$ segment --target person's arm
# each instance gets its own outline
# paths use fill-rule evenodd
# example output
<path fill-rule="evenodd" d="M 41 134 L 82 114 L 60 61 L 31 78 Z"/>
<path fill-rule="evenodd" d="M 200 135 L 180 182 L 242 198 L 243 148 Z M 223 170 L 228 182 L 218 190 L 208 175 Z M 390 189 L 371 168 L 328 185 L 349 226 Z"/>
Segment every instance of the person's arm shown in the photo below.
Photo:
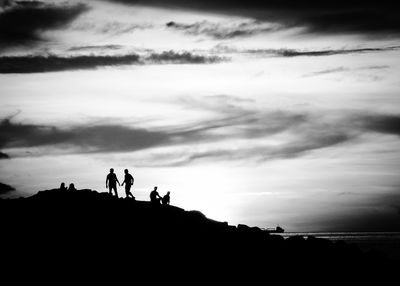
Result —
<path fill-rule="evenodd" d="M 121 185 L 123 186 L 125 182 L 125 178 Z"/>
<path fill-rule="evenodd" d="M 132 175 L 131 180 L 132 186 L 134 183 L 134 179 Z"/>
<path fill-rule="evenodd" d="M 107 174 L 106 181 L 106 189 L 108 186 L 109 176 Z"/>
<path fill-rule="evenodd" d="M 119 186 L 121 186 L 121 185 L 117 177 L 116 176 L 116 180 Z"/>

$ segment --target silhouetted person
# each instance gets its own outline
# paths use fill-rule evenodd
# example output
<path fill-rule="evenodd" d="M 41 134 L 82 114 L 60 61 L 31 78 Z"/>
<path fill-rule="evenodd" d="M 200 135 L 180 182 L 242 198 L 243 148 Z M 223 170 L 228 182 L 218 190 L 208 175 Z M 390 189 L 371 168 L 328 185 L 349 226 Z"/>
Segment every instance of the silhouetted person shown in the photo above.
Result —
<path fill-rule="evenodd" d="M 115 195 L 118 199 L 117 184 L 117 182 L 119 186 L 120 184 L 115 173 L 113 168 L 111 168 L 109 173 L 106 178 L 106 188 L 109 188 L 109 192 L 112 196 L 112 190 L 114 190 L 115 194 Z"/>
<path fill-rule="evenodd" d="M 62 191 L 66 191 L 67 189 L 64 182 L 62 182 L 59 189 Z"/>
<path fill-rule="evenodd" d="M 159 205 L 162 198 L 161 197 L 157 191 L 157 187 L 155 186 L 153 191 L 150 194 L 150 199 L 151 203 L 158 205 Z"/>
<path fill-rule="evenodd" d="M 162 204 L 165 205 L 169 205 L 170 203 L 170 194 L 169 190 L 165 196 L 164 194 L 164 197 L 162 199 Z"/>
<path fill-rule="evenodd" d="M 130 197 L 134 199 L 135 198 L 132 194 L 130 190 L 132 185 L 133 185 L 134 181 L 134 179 L 132 175 L 130 174 L 129 173 L 128 169 L 126 169 L 124 170 L 125 174 L 124 180 L 122 184 L 122 185 L 126 184 L 125 185 L 126 198 Z"/>
<path fill-rule="evenodd" d="M 76 191 L 76 189 L 73 183 L 72 182 L 69 186 L 68 191 Z"/>

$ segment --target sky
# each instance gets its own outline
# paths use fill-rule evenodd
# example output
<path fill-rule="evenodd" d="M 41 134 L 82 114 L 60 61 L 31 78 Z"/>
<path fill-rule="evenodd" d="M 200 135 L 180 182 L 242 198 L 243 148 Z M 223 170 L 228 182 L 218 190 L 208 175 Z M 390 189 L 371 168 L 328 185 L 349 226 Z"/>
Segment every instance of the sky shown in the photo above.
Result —
<path fill-rule="evenodd" d="M 182 208 L 200 210 L 209 218 L 236 224 L 241 223 L 262 227 L 282 226 L 287 231 L 400 231 L 400 20 L 392 1 L 272 0 L 259 1 L 193 0 L 105 0 L 27 1 L 1 0 L 0 6 L 0 195 L 7 198 L 28 196 L 40 190 L 55 188 L 62 182 L 75 184 L 78 189 L 89 188 L 106 193 L 105 178 L 110 168 L 114 168 L 121 182 L 124 168 L 128 168 L 135 178 L 133 193 L 137 200 L 148 200 L 150 191 L 157 185 L 161 195 L 171 191 L 171 203 Z M 124 196 L 124 189 L 119 187 L 119 195 Z"/>

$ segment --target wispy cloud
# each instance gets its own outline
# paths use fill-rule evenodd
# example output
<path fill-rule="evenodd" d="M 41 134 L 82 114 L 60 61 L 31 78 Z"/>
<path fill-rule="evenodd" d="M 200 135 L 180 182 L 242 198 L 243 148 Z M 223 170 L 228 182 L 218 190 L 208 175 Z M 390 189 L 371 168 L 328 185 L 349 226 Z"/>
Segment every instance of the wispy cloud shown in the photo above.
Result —
<path fill-rule="evenodd" d="M 123 45 L 119 45 L 112 44 L 108 45 L 94 45 L 76 46 L 72 47 L 67 50 L 72 52 L 79 51 L 86 51 L 84 52 L 91 51 L 97 51 L 114 50 L 118 50 L 124 48 L 124 46 Z"/>
<path fill-rule="evenodd" d="M 206 110 L 216 113 L 213 118 L 189 124 L 159 128 L 147 128 L 116 124 L 90 124 L 66 127 L 46 126 L 32 124 L 16 123 L 14 118 L 5 118 L 0 123 L 0 148 L 6 152 L 11 149 L 44 147 L 48 146 L 64 152 L 83 153 L 133 152 L 141 150 L 158 150 L 150 152 L 158 158 L 147 157 L 147 165 L 181 165 L 200 160 L 238 160 L 245 159 L 250 162 L 261 162 L 266 160 L 292 158 L 302 156 L 312 151 L 353 142 L 363 134 L 372 132 L 400 136 L 400 115 L 377 114 L 356 112 L 345 112 L 339 117 L 327 114 L 261 109 L 249 101 L 247 107 L 240 98 L 225 96 L 207 97 L 204 101 L 186 99 L 179 102 L 188 108 Z"/>
<path fill-rule="evenodd" d="M 378 66 L 367 66 L 355 68 L 343 67 L 344 66 L 328 69 L 322 70 L 306 74 L 303 75 L 303 77 L 310 77 L 323 75 L 337 73 L 350 72 L 359 71 L 378 70 L 385 70 L 390 68 L 390 66 L 386 65 L 382 65 Z"/>
<path fill-rule="evenodd" d="M 173 30 L 180 31 L 188 35 L 199 36 L 207 36 L 219 40 L 236 38 L 241 37 L 245 37 L 252 36 L 258 34 L 276 31 L 280 29 L 280 25 L 274 25 L 257 21 L 236 22 L 224 23 L 215 23 L 204 20 L 205 21 L 196 22 L 191 24 L 179 23 L 173 21 L 166 23 L 166 27 Z"/>
<path fill-rule="evenodd" d="M 5 49 L 17 46 L 30 45 L 45 40 L 42 34 L 44 31 L 62 28 L 69 24 L 90 8 L 85 4 L 55 4 L 39 1 L 5 1 L 0 10 L 0 49 Z"/>
<path fill-rule="evenodd" d="M 130 5 L 139 5 L 155 6 L 169 8 L 181 8 L 194 10 L 249 17 L 263 21 L 278 23 L 287 27 L 303 27 L 307 32 L 314 33 L 330 33 L 334 34 L 341 33 L 353 33 L 379 37 L 384 36 L 398 36 L 400 33 L 400 20 L 397 14 L 396 3 L 390 0 L 383 0 L 378 2 L 374 0 L 325 1 L 322 5 L 320 0 L 316 0 L 294 1 L 290 0 L 274 0 L 266 1 L 252 0 L 244 1 L 234 0 L 230 1 L 224 0 L 195 0 L 191 1 L 179 0 L 164 1 L 160 0 L 107 0 L 107 1 L 123 3 Z"/>
<path fill-rule="evenodd" d="M 266 56 L 289 57 L 312 57 L 329 56 L 338 55 L 355 54 L 372 53 L 381 52 L 396 51 L 400 50 L 400 46 L 393 46 L 373 48 L 366 48 L 344 49 L 336 49 L 314 50 L 301 50 L 281 48 L 282 49 L 237 49 L 239 48 L 223 45 L 218 45 L 213 48 L 213 52 L 226 53 L 231 53 L 250 54 L 260 56 Z"/>
<path fill-rule="evenodd" d="M 45 56 L 36 55 L 18 56 L 6 56 L 0 57 L 0 73 L 38 73 L 74 70 L 93 69 L 101 67 L 114 66 L 134 65 L 153 64 L 202 64 L 217 63 L 225 60 L 224 58 L 215 56 L 209 56 L 196 54 L 189 52 L 184 52 L 167 51 L 160 53 L 153 52 L 148 55 L 140 56 L 136 54 L 116 55 L 90 55 L 68 56 L 49 55 Z"/>
<path fill-rule="evenodd" d="M 89 31 L 98 34 L 106 34 L 111 36 L 115 36 L 124 34 L 131 33 L 138 30 L 144 30 L 153 28 L 153 25 L 149 23 L 139 23 L 123 22 L 115 20 L 115 21 L 96 22 L 94 21 L 83 21 L 77 22 L 71 25 L 71 29 L 77 31 Z"/>

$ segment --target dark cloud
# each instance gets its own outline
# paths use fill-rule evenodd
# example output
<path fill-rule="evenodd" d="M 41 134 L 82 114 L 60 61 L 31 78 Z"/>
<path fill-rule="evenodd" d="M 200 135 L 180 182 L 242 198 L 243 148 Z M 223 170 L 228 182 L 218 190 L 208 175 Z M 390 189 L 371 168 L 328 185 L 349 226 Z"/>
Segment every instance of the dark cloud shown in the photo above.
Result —
<path fill-rule="evenodd" d="M 6 56 L 0 57 L 0 73 L 37 73 L 61 71 L 73 70 L 94 69 L 99 67 L 131 65 L 136 64 L 199 64 L 216 63 L 223 60 L 221 57 L 197 55 L 190 52 L 180 52 L 168 51 L 160 53 L 152 53 L 147 56 L 140 56 L 136 54 L 118 55 L 109 56 L 91 55 L 67 56 L 47 55 L 49 56 L 36 56 L 32 55 L 24 56 Z"/>
<path fill-rule="evenodd" d="M 346 49 L 337 49 L 315 50 L 307 50 L 285 49 L 286 48 L 278 49 L 238 49 L 234 47 L 230 47 L 225 45 L 218 45 L 213 48 L 213 52 L 228 53 L 237 53 L 258 55 L 263 56 L 294 57 L 306 56 L 310 57 L 327 56 L 337 55 L 356 54 L 379 52 L 396 51 L 400 50 L 400 46 L 393 46 L 377 48 L 368 48 Z"/>
<path fill-rule="evenodd" d="M 115 56 L 79 56 L 63 57 L 54 55 L 44 56 L 10 56 L 0 57 L 0 73 L 33 73 L 48 72 L 72 70 L 87 69 L 92 69 L 104 66 L 115 66 L 135 64 L 140 63 L 138 54 L 131 54 L 133 55 Z"/>
<path fill-rule="evenodd" d="M 9 155 L 5 154 L 7 153 L 0 152 L 0 160 L 3 159 L 9 159 L 10 158 Z"/>
<path fill-rule="evenodd" d="M 395 135 L 400 136 L 400 115 L 387 115 L 371 114 L 369 115 L 361 115 L 358 119 L 354 120 L 363 128 L 367 130 L 382 133 L 391 134 Z"/>
<path fill-rule="evenodd" d="M 370 48 L 348 49 L 338 49 L 328 50 L 306 51 L 302 51 L 290 49 L 273 50 L 278 55 L 285 57 L 309 56 L 321 56 L 340 55 L 344 54 L 365 53 L 377 52 L 388 51 L 399 50 L 400 46 L 392 46 L 394 47 L 376 48 Z M 256 53 L 257 53 L 257 50 L 252 51 Z"/>
<path fill-rule="evenodd" d="M 0 183 L 0 195 L 1 195 L 11 192 L 16 190 L 13 187 L 6 184 Z"/>
<path fill-rule="evenodd" d="M 305 27 L 309 32 L 328 33 L 357 33 L 384 36 L 399 35 L 400 31 L 400 19 L 397 12 L 397 2 L 389 0 L 376 1 L 374 0 L 306 0 L 302 1 L 290 0 L 251 0 L 247 1 L 233 0 L 195 0 L 191 1 L 179 0 L 171 0 L 167 1 L 159 0 L 107 0 L 109 1 L 135 5 L 143 5 L 187 9 L 225 14 L 251 17 L 259 20 L 275 22 L 290 27 Z"/>
<path fill-rule="evenodd" d="M 152 147 L 158 145 L 163 145 L 170 141 L 169 135 L 163 132 L 153 131 L 137 128 L 130 128 L 118 125 L 77 126 L 63 129 L 52 126 L 47 126 L 31 124 L 13 123 L 9 117 L 0 122 L 0 148 L 15 147 L 29 147 L 52 146 L 58 145 L 63 146 L 72 146 L 80 149 L 79 152 L 106 152 L 133 151 Z"/>
<path fill-rule="evenodd" d="M 48 30 L 61 28 L 69 24 L 84 12 L 88 10 L 88 6 L 84 4 L 76 4 L 72 5 L 66 4 L 52 4 L 39 1 L 6 1 L 0 10 L 0 45 L 2 49 L 32 44 L 36 43 L 43 40 L 42 32 Z"/>
<path fill-rule="evenodd" d="M 169 63 L 190 64 L 198 64 L 217 63 L 225 60 L 226 59 L 216 56 L 209 56 L 194 54 L 190 52 L 176 52 L 172 51 L 167 51 L 160 53 L 153 53 L 149 55 L 146 59 L 147 62 L 154 63 Z"/>
<path fill-rule="evenodd" d="M 251 21 L 236 23 L 229 23 L 224 24 L 220 23 L 214 23 L 207 21 L 196 22 L 192 24 L 177 23 L 177 22 L 172 21 L 165 24 L 167 28 L 175 30 L 184 32 L 186 34 L 196 36 L 203 35 L 211 37 L 218 40 L 229 39 L 240 37 L 245 37 L 279 30 L 279 26 L 275 25 L 267 25 L 258 21 Z"/>

